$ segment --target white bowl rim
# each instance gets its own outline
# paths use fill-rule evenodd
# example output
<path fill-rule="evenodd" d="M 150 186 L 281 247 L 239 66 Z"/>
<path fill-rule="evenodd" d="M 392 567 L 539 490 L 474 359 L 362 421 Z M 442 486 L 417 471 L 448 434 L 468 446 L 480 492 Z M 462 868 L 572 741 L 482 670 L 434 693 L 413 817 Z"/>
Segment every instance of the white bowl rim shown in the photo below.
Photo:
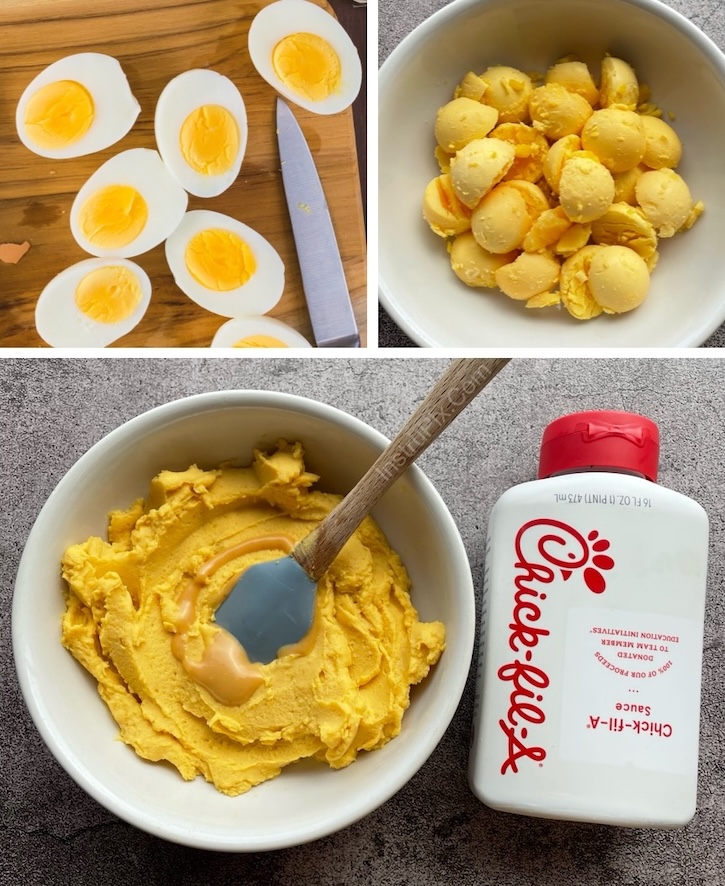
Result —
<path fill-rule="evenodd" d="M 263 837 L 237 839 L 213 838 L 165 823 L 106 790 L 101 779 L 87 767 L 82 757 L 57 733 L 35 689 L 33 676 L 22 655 L 18 655 L 25 619 L 18 592 L 30 567 L 31 542 L 53 518 L 54 503 L 82 476 L 86 464 L 129 434 L 138 434 L 154 426 L 159 419 L 174 421 L 200 411 L 216 411 L 227 408 L 252 408 L 256 405 L 302 412 L 314 417 L 341 424 L 382 451 L 389 442 L 387 437 L 360 419 L 338 408 L 310 398 L 281 392 L 248 389 L 209 392 L 185 396 L 154 407 L 124 422 L 97 441 L 72 465 L 56 485 L 38 514 L 26 541 L 14 584 L 11 621 L 12 644 L 17 675 L 23 698 L 36 728 L 52 755 L 72 779 L 102 806 L 121 819 L 146 832 L 171 842 L 198 848 L 229 852 L 258 852 L 293 847 L 336 833 L 368 815 L 398 792 L 426 762 L 448 729 L 463 694 L 472 659 L 476 624 L 474 587 L 467 554 L 455 521 L 436 488 L 416 464 L 407 469 L 407 476 L 435 507 L 438 524 L 455 561 L 467 567 L 458 570 L 464 583 L 458 602 L 462 633 L 454 648 L 448 648 L 444 654 L 456 661 L 457 684 L 451 686 L 438 707 L 435 726 L 422 736 L 420 746 L 395 773 L 380 781 L 376 790 L 367 792 L 365 801 L 333 821 L 325 818 L 315 826 L 303 827 L 290 836 L 278 833 Z"/>
<path fill-rule="evenodd" d="M 425 39 L 441 24 L 449 19 L 465 13 L 471 8 L 490 5 L 499 5 L 506 0 L 450 0 L 447 5 L 437 10 L 420 23 L 397 44 L 379 68 L 378 77 L 379 95 L 382 95 L 386 81 L 394 82 L 397 71 L 404 64 L 409 49 Z M 725 55 L 712 39 L 681 13 L 660 0 L 619 0 L 619 2 L 654 13 L 683 32 L 707 57 L 725 81 Z M 433 348 L 447 346 L 436 340 L 435 335 L 420 327 L 412 317 L 398 307 L 396 299 L 380 274 L 378 284 L 378 295 L 381 305 L 399 327 L 420 347 Z M 705 321 L 673 346 L 685 348 L 698 347 L 725 322 L 725 299 L 719 311 L 713 314 L 709 321 Z M 607 0 L 601 0 L 604 6 Z"/>

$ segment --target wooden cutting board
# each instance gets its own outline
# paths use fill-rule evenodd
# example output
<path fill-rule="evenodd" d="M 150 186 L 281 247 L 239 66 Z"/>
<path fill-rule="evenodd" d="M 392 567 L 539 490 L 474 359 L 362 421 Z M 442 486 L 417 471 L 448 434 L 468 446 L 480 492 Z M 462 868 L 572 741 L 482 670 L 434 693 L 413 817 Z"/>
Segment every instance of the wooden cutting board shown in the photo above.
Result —
<path fill-rule="evenodd" d="M 314 343 L 280 174 L 274 115 L 276 92 L 256 73 L 247 52 L 247 35 L 252 18 L 270 0 L 9 0 L 1 0 L 0 15 L 0 242 L 30 242 L 31 248 L 17 265 L 0 263 L 0 347 L 33 348 L 45 346 L 34 328 L 34 307 L 41 290 L 56 273 L 87 256 L 73 240 L 67 219 L 75 195 L 88 176 L 114 153 L 133 147 L 155 148 L 153 121 L 156 100 L 169 79 L 191 68 L 211 68 L 233 80 L 243 94 L 250 132 L 240 177 L 226 193 L 210 199 L 189 196 L 189 209 L 207 208 L 234 216 L 258 231 L 274 245 L 286 266 L 286 286 L 281 302 L 268 314 L 288 324 Z M 130 134 L 110 148 L 85 157 L 59 161 L 38 157 L 22 145 L 15 130 L 15 107 L 24 88 L 43 67 L 68 54 L 87 51 L 103 52 L 119 59 L 142 110 Z M 366 241 L 351 109 L 332 116 L 315 115 L 291 104 L 311 148 L 328 201 L 359 328 L 365 345 L 366 319 Z M 166 264 L 163 245 L 133 259 L 146 270 L 153 284 L 152 302 L 141 324 L 111 347 L 206 348 L 226 318 L 207 312 L 191 301 L 177 288 Z M 332 13 L 327 0 L 310 0 Z"/>

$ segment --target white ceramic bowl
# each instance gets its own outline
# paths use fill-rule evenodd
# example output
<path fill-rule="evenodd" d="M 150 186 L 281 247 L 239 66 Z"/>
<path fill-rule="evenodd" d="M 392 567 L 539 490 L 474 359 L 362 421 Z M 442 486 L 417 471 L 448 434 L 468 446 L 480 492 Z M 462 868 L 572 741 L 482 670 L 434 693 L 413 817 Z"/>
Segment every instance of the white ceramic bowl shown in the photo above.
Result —
<path fill-rule="evenodd" d="M 345 770 L 333 771 L 323 764 L 301 763 L 236 799 L 223 795 L 201 778 L 185 783 L 172 767 L 145 762 L 116 738 L 118 731 L 91 678 L 60 644 L 60 622 L 64 606 L 59 566 L 64 548 L 93 534 L 105 537 L 108 512 L 146 494 L 149 480 L 161 469 L 183 469 L 193 462 L 209 467 L 234 457 L 251 461 L 253 449 L 284 436 L 304 442 L 308 467 L 322 475 L 321 488 L 342 493 L 351 487 L 385 446 L 386 438 L 354 417 L 329 406 L 300 397 L 271 392 L 243 391 L 203 394 L 168 403 L 129 421 L 96 444 L 71 468 L 48 499 L 29 536 L 16 581 L 12 617 L 13 648 L 22 692 L 39 732 L 61 765 L 91 796 L 121 818 L 146 831 L 174 842 L 215 850 L 256 851 L 293 846 L 336 832 L 375 809 L 410 779 L 436 747 L 457 708 L 469 670 L 474 638 L 474 595 L 467 556 L 453 519 L 431 483 L 415 465 L 389 490 L 373 513 L 411 573 L 413 600 L 424 620 L 441 619 L 447 627 L 447 649 L 425 682 L 413 689 L 411 706 L 404 716 L 402 733 L 382 749 L 365 754 Z"/>
<path fill-rule="evenodd" d="M 381 302 L 400 327 L 421 347 L 691 347 L 700 345 L 725 319 L 725 277 L 721 239 L 725 213 L 725 177 L 719 145 L 725 144 L 725 58 L 712 41 L 681 15 L 657 0 L 454 0 L 409 34 L 385 61 L 379 73 L 379 290 Z M 433 156 L 433 126 L 437 108 L 450 99 L 455 87 L 469 69 L 479 72 L 493 64 L 507 64 L 529 70 L 543 70 L 563 55 L 576 53 L 596 70 L 605 51 L 633 63 L 641 81 L 650 85 L 654 102 L 676 115 L 673 123 L 684 144 L 684 157 L 679 169 L 695 198 L 706 202 L 706 212 L 690 231 L 661 243 L 661 255 L 646 302 L 632 313 L 577 322 L 563 310 L 529 310 L 495 290 L 468 289 L 452 274 L 443 241 L 431 232 L 421 215 L 422 196 L 426 183 L 440 172 Z"/>

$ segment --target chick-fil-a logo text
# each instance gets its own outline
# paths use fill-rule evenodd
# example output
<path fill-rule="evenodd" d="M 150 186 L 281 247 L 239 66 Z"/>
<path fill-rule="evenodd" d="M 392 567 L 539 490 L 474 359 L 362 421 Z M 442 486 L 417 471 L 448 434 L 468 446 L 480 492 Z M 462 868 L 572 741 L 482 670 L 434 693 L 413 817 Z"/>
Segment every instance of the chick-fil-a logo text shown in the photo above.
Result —
<path fill-rule="evenodd" d="M 542 764 L 546 757 L 546 748 L 537 745 L 530 728 L 545 723 L 544 692 L 550 684 L 550 676 L 535 660 L 536 646 L 551 633 L 542 622 L 542 606 L 553 583 L 559 580 L 568 581 L 575 572 L 580 571 L 585 585 L 593 593 L 600 594 L 606 590 L 605 572 L 612 569 L 614 561 L 606 552 L 611 544 L 594 529 L 585 537 L 574 528 L 559 520 L 540 518 L 525 523 L 518 531 L 515 539 L 516 573 L 512 616 L 508 646 L 517 656 L 497 670 L 499 680 L 511 684 L 508 709 L 505 719 L 500 719 L 499 724 L 507 738 L 508 745 L 507 758 L 502 762 L 501 773 L 518 772 L 519 761 L 523 758 Z"/>

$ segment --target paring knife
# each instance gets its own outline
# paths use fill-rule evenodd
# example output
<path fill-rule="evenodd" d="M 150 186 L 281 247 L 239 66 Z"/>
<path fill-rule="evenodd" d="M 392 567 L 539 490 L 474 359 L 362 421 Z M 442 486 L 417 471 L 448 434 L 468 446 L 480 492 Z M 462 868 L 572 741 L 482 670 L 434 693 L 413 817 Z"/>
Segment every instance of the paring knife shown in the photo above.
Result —
<path fill-rule="evenodd" d="M 278 98 L 276 120 L 283 183 L 292 225 L 309 313 L 317 347 L 360 347 L 360 340 L 340 255 L 325 195 L 306 139 L 292 111 L 282 99 Z"/>

